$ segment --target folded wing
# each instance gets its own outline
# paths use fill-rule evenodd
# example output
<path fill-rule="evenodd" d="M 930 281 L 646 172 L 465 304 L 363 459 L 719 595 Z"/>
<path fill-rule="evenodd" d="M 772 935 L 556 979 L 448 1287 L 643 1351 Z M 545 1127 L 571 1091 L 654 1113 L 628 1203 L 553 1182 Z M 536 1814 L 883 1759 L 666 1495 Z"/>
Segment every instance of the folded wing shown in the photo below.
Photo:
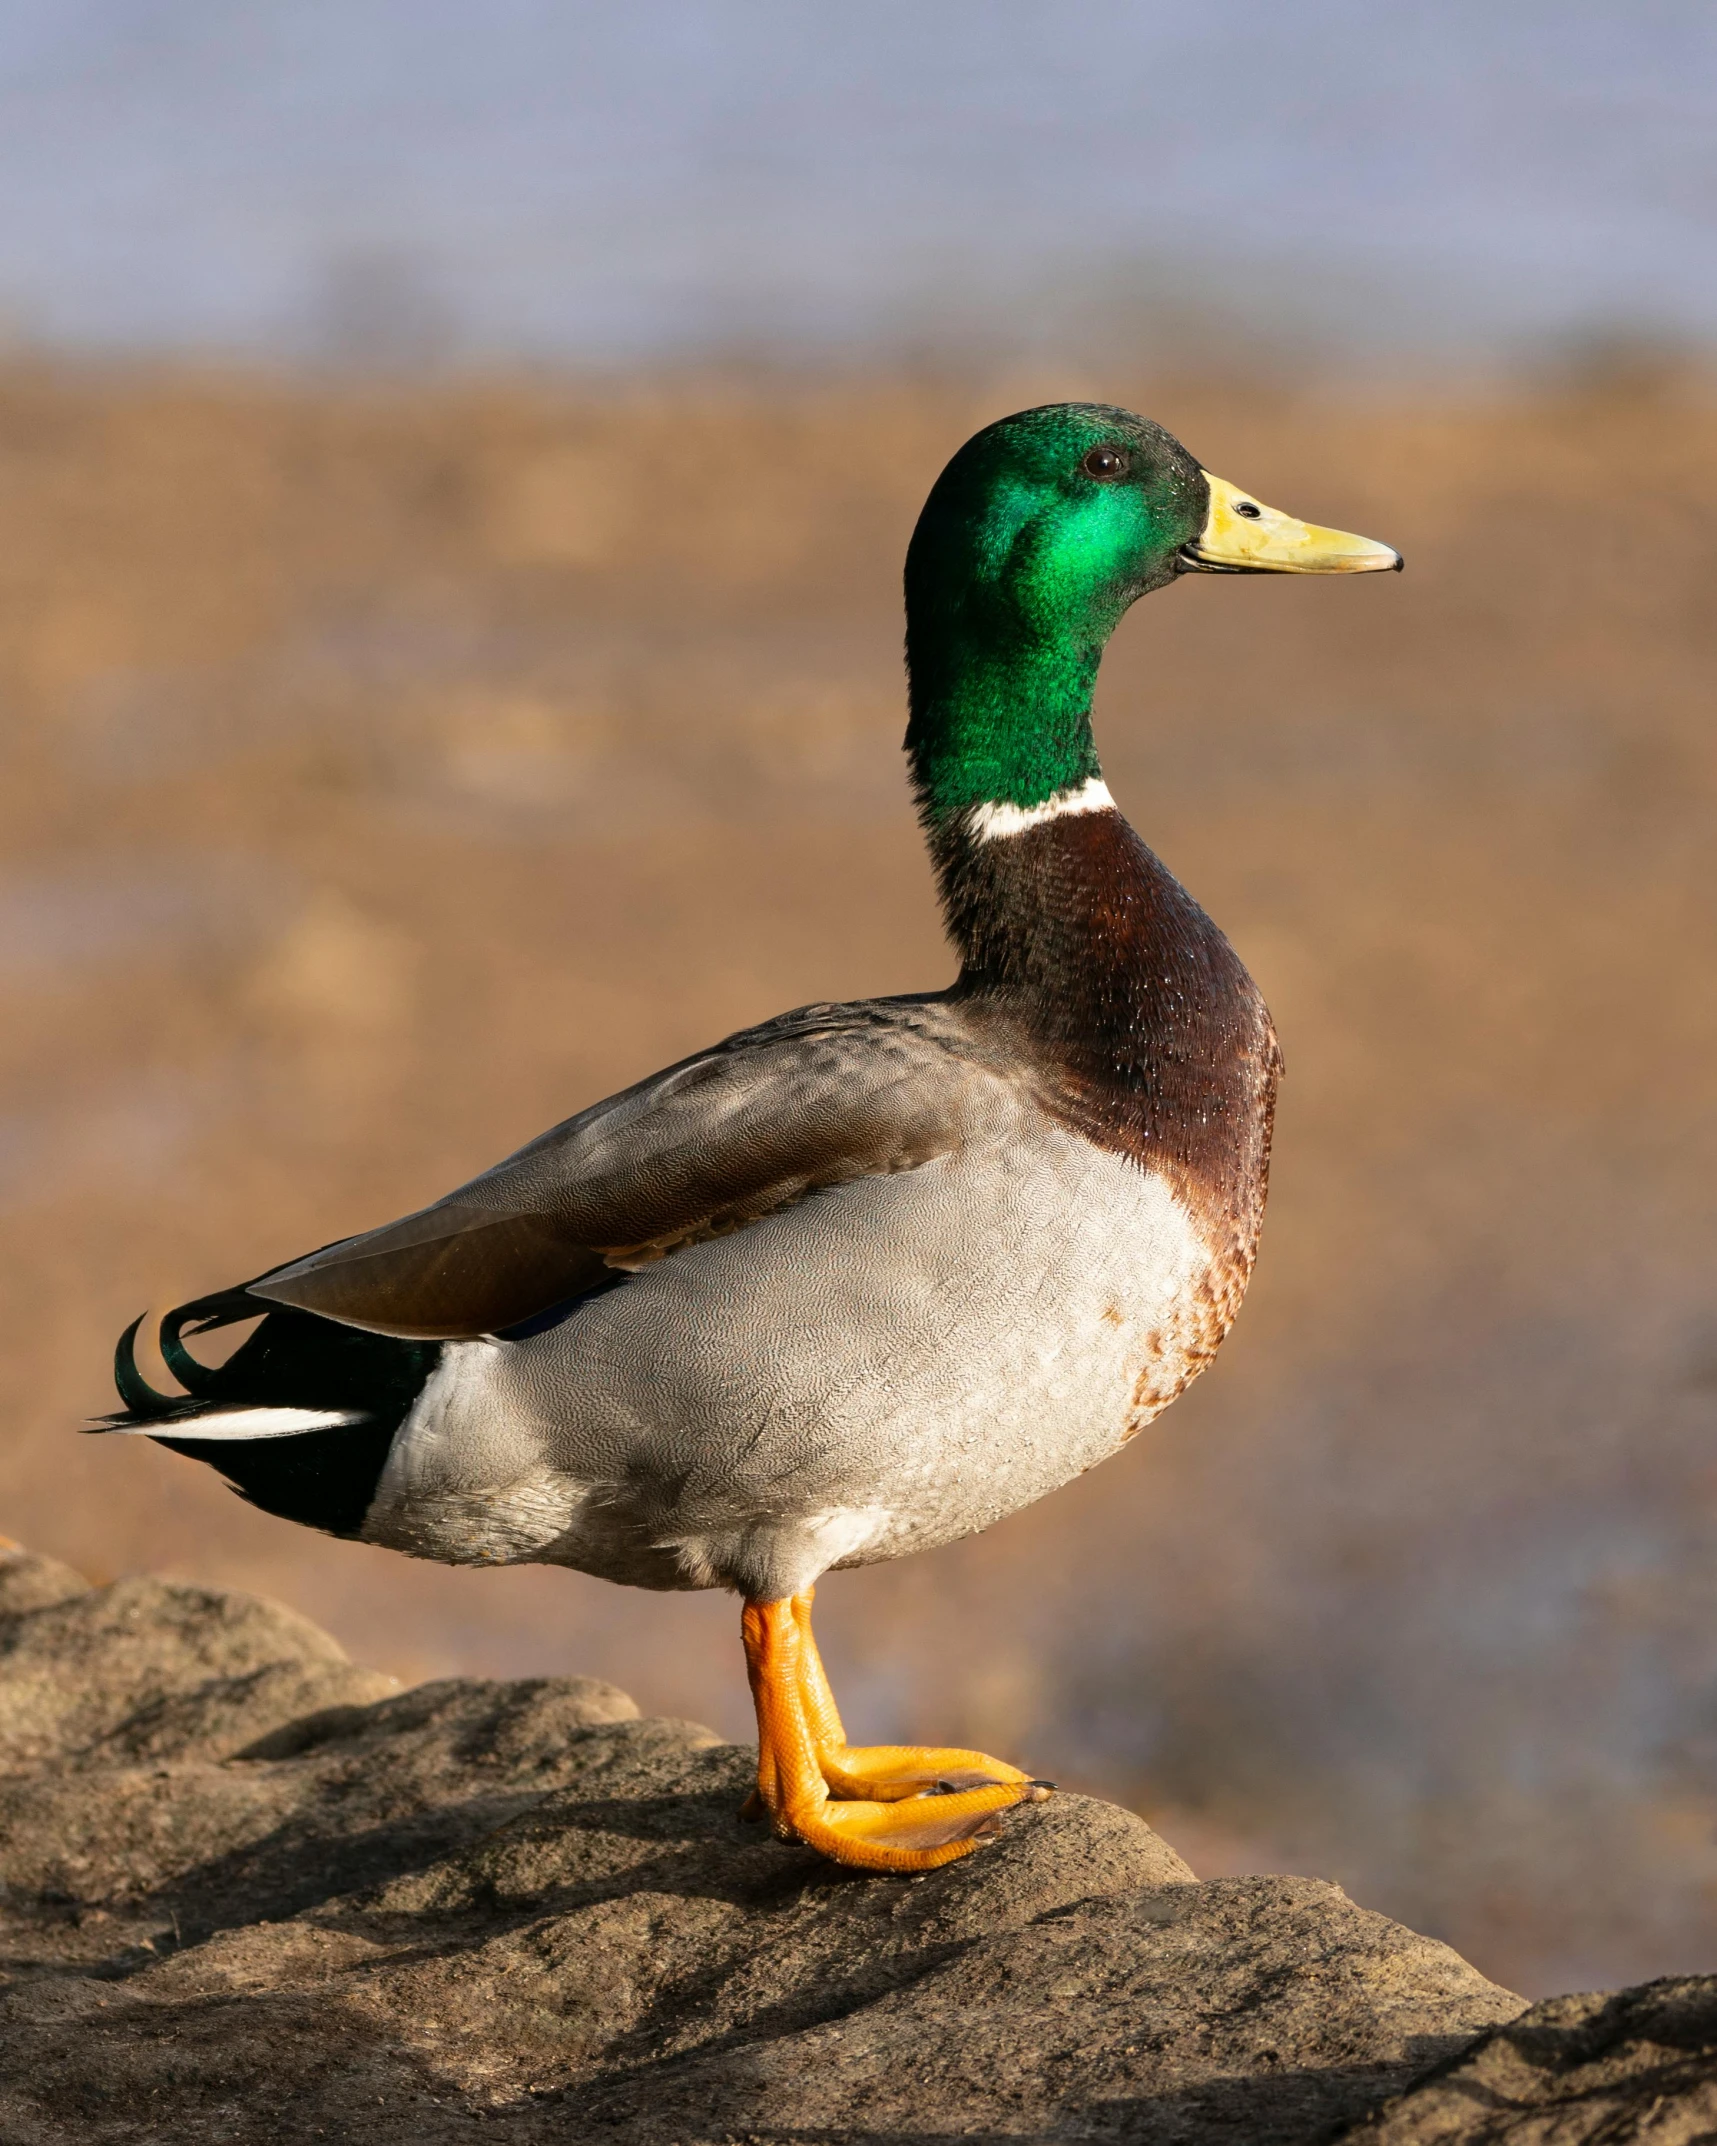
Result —
<path fill-rule="evenodd" d="M 255 1295 L 380 1333 L 427 1339 L 464 1338 L 509 1328 L 687 1243 L 740 1228 L 823 1187 L 919 1166 L 958 1147 L 1001 1076 L 986 1066 L 954 1011 L 934 1001 L 896 1000 L 806 1008 L 734 1037 L 578 1114 L 429 1208 L 275 1270 L 249 1286 Z"/>

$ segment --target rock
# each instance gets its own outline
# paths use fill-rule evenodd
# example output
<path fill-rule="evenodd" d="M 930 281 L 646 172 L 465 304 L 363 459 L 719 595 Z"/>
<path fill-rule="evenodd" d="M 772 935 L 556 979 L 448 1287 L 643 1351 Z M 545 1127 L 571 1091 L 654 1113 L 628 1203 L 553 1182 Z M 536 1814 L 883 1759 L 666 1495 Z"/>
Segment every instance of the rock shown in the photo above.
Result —
<path fill-rule="evenodd" d="M 1564 1995 L 1531 2008 L 1350 2135 L 1353 2146 L 1556 2146 L 1609 2146 L 1612 2141 L 1649 2139 L 1656 2146 L 1691 2146 L 1717 2138 L 1717 1977 L 1664 1979 L 1617 1994 Z"/>
<path fill-rule="evenodd" d="M 207 1757 L 224 1756 L 267 1728 L 335 1703 L 364 1704 L 397 1689 L 394 1680 L 355 1667 L 325 1633 L 279 1606 L 249 1597 L 138 1577 L 93 1591 L 64 1568 L 13 1555 L 0 1566 L 0 1619 L 4 1619 L 5 1676 L 0 1685 L 0 1768 L 10 1771 L 33 1763 L 104 1764 L 197 1748 Z"/>
<path fill-rule="evenodd" d="M 951 2134 L 1298 2146 L 1385 2110 L 1378 2141 L 1504 2136 L 1447 2128 L 1466 2078 L 1573 2079 L 1555 2036 L 1596 2031 L 1580 2019 L 1546 2024 L 1444 1947 L 1357 1907 L 1330 1883 L 1272 1876 L 1201 1883 L 1137 1816 L 1071 1794 L 1019 1812 L 998 1843 L 911 1882 L 846 1874 L 738 1819 L 751 1756 L 690 1723 L 640 1719 L 630 1699 L 599 1680 L 451 1681 L 398 1692 L 296 1616 L 245 1596 L 137 1579 L 94 1590 L 40 1559 L 0 1562 L 0 1865 L 6 1926 L 0 2133 L 12 2146 L 118 2141 L 463 2141 L 480 2118 L 500 2137 L 690 2146 L 749 2139 L 906 2142 Z M 1456 2066 L 1392 2105 L 1428 2069 Z M 1620 2036 L 1656 2032 L 1643 2013 Z"/>

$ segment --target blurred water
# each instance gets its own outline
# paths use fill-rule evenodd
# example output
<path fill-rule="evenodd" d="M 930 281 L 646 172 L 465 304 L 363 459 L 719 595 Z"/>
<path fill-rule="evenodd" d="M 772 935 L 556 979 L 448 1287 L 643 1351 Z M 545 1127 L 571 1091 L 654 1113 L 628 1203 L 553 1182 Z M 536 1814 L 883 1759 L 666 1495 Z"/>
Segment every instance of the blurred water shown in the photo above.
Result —
<path fill-rule="evenodd" d="M 1057 342 L 1217 334 L 1253 365 L 1311 340 L 1465 361 L 1619 327 L 1673 339 L 1717 334 L 1717 17 L 1701 0 L 1520 0 L 1387 8 L 1360 1 L 967 0 L 820 10 L 785 0 L 638 0 L 624 8 L 509 0 L 263 0 L 239 10 L 212 0 L 5 0 L 0 6 L 0 315 L 24 335 L 108 347 L 210 345 L 396 361 L 450 355 L 615 361 L 642 354 Z"/>

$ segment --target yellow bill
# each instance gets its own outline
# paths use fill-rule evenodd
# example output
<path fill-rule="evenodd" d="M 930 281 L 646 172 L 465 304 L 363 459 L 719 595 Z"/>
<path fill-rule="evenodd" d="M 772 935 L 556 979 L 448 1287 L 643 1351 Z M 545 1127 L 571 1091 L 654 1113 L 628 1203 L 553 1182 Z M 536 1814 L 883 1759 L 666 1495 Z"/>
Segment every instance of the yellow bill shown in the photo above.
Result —
<path fill-rule="evenodd" d="M 1213 572 L 1325 574 L 1401 570 L 1402 555 L 1385 545 L 1357 535 L 1303 523 L 1259 501 L 1206 471 L 1210 505 L 1202 534 L 1179 554 L 1188 569 Z"/>

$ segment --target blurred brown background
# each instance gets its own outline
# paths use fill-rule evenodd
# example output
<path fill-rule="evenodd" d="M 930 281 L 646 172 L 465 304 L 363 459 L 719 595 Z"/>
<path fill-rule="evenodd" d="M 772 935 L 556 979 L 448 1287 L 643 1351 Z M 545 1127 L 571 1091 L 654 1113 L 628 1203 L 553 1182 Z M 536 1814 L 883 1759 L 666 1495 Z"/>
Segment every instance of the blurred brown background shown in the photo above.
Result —
<path fill-rule="evenodd" d="M 516 376 L 369 386 L 173 368 L 106 370 L 18 358 L 0 374 L 0 699 L 3 723 L 0 1527 L 101 1577 L 149 1566 L 280 1595 L 400 1676 L 588 1670 L 741 1737 L 749 1726 L 732 1603 L 643 1596 L 556 1571 L 445 1572 L 255 1515 L 206 1470 L 140 1442 L 75 1435 L 107 1403 L 110 1345 L 128 1319 L 422 1203 L 581 1104 L 733 1028 L 805 999 L 935 986 L 950 973 L 903 780 L 898 567 L 919 502 L 945 457 L 980 422 L 1047 394 L 1100 391 L 1159 417 L 1211 466 L 1289 510 L 1398 543 L 1410 571 L 1380 584 L 1194 581 L 1140 606 L 1119 634 L 1100 686 L 1099 745 L 1122 807 L 1230 933 L 1272 1000 L 1288 1058 L 1271 1213 L 1251 1302 L 1218 1367 L 1123 1458 L 979 1541 L 828 1583 L 821 1628 L 848 1714 L 864 1736 L 982 1742 L 1145 1809 L 1202 1869 L 1315 1869 L 1529 1990 L 1709 1967 L 1717 1947 L 1717 1214 L 1714 1163 L 1717 395 L 1674 365 L 1594 364 L 1531 390 L 1364 400 L 1196 373 L 820 378 L 661 370 L 605 391 Z"/>

